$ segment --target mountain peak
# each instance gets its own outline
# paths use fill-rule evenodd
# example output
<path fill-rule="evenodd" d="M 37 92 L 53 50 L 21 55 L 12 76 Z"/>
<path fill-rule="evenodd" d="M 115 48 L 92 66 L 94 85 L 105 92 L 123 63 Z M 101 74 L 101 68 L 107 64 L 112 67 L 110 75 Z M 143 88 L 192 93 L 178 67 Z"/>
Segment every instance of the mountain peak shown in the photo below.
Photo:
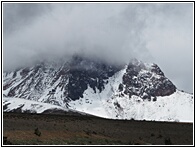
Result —
<path fill-rule="evenodd" d="M 103 90 L 108 81 L 108 79 L 124 68 L 126 66 L 118 65 L 112 65 L 96 59 L 85 58 L 77 55 L 74 55 L 72 59 L 64 63 L 57 62 L 57 63 L 52 62 L 51 64 L 46 62 L 42 62 L 30 68 L 26 68 L 7 74 L 6 72 L 4 79 L 4 89 L 7 93 L 6 95 L 10 97 L 20 97 L 28 99 L 33 98 L 37 100 L 43 95 L 43 92 L 47 94 L 46 98 L 51 94 L 45 91 L 49 88 L 55 90 L 59 89 L 64 93 L 60 94 L 64 101 L 72 100 L 76 100 L 83 97 L 83 93 L 89 85 L 93 89 L 96 94 L 97 89 L 99 93 Z M 145 98 L 147 93 L 149 99 L 152 95 L 153 97 L 170 95 L 175 92 L 176 88 L 170 80 L 166 78 L 160 68 L 155 64 L 147 64 L 140 61 L 136 59 L 132 59 L 126 67 L 126 71 L 123 75 L 122 79 L 122 83 L 124 87 L 124 94 L 131 96 L 131 95 L 135 95 Z"/>
<path fill-rule="evenodd" d="M 129 95 L 130 97 L 133 95 L 135 95 L 140 96 L 140 97 L 145 99 L 146 98 L 150 99 L 151 97 L 162 96 L 166 96 L 170 95 L 176 91 L 176 87 L 169 79 L 164 76 L 164 74 L 158 66 L 159 65 L 153 64 L 146 64 L 138 60 L 134 59 L 128 65 L 126 72 L 123 76 L 123 84 L 125 85 L 125 89 L 124 93 Z"/>
<path fill-rule="evenodd" d="M 99 109 L 102 111 L 100 116 L 106 117 L 112 111 L 116 116 L 111 116 L 115 118 L 125 118 L 125 109 L 129 112 L 127 107 L 124 105 L 132 102 L 132 108 L 137 101 L 147 102 L 159 102 L 160 97 L 167 98 L 172 98 L 171 96 L 178 93 L 175 85 L 166 77 L 157 64 L 152 64 L 144 63 L 136 59 L 131 60 L 127 65 L 118 65 L 104 62 L 100 60 L 96 59 L 75 56 L 67 61 L 47 63 L 48 62 L 43 62 L 32 67 L 21 69 L 8 73 L 4 72 L 4 77 L 3 92 L 5 97 L 20 98 L 47 103 L 88 113 L 90 114 L 99 115 Z M 109 105 L 110 109 L 102 110 Z M 111 109 L 114 108 L 115 112 L 114 113 Z"/>

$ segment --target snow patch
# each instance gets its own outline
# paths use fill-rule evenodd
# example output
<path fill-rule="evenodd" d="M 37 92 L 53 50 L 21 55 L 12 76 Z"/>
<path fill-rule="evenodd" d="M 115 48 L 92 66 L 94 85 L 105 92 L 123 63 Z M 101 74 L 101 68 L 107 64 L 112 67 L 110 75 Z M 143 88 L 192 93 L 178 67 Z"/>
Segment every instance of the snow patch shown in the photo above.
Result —
<path fill-rule="evenodd" d="M 3 106 L 6 105 L 7 105 L 7 108 L 3 111 L 8 112 L 12 110 L 16 109 L 20 107 L 22 107 L 21 109 L 23 112 L 27 110 L 29 111 L 29 110 L 34 113 L 34 112 L 37 113 L 41 113 L 45 111 L 45 110 L 52 109 L 60 109 L 65 111 L 69 111 L 67 110 L 69 109 L 61 107 L 54 105 L 46 103 L 43 103 L 35 101 L 29 100 L 18 98 L 4 97 L 3 100 Z"/>

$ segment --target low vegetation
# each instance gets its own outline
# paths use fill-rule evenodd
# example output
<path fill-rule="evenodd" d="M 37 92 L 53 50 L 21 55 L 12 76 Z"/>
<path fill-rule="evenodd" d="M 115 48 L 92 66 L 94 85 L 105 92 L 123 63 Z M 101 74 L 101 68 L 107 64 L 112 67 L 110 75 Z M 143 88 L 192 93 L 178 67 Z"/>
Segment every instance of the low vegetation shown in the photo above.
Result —
<path fill-rule="evenodd" d="M 29 114 L 3 113 L 3 144 L 6 145 L 193 145 L 193 124 L 161 122 L 136 121 L 134 120 L 112 120 L 95 117 L 60 115 L 43 115 Z"/>

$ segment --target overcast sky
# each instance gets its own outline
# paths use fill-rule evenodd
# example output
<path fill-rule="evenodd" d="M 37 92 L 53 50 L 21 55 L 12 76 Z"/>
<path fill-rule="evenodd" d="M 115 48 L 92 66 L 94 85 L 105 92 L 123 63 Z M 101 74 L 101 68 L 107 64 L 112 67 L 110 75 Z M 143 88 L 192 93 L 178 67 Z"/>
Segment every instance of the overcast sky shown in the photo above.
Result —
<path fill-rule="evenodd" d="M 3 60 L 4 70 L 11 70 L 21 66 L 25 66 L 44 59 L 63 56 L 68 57 L 76 53 L 81 53 L 87 56 L 95 57 L 114 62 L 127 62 L 132 58 L 137 58 L 146 62 L 157 63 L 165 74 L 178 88 L 193 93 L 193 3 L 105 3 L 19 3 L 3 3 Z"/>

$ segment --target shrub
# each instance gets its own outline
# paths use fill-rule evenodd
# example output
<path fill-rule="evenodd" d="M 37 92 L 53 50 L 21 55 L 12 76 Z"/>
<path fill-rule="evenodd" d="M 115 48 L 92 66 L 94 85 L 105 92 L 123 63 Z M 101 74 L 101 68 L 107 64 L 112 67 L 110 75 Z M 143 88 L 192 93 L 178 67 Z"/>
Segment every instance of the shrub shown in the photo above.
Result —
<path fill-rule="evenodd" d="M 34 132 L 35 135 L 40 136 L 41 136 L 41 133 L 37 127 Z"/>
<path fill-rule="evenodd" d="M 160 133 L 157 138 L 162 138 L 163 137 Z"/>
<path fill-rule="evenodd" d="M 165 138 L 165 145 L 172 145 L 172 143 L 170 139 L 171 138 Z"/>
<path fill-rule="evenodd" d="M 155 136 L 154 133 L 151 133 L 151 137 Z"/>
<path fill-rule="evenodd" d="M 11 145 L 13 144 L 9 141 L 8 141 L 7 137 L 3 136 L 3 144 L 6 145 Z"/>

